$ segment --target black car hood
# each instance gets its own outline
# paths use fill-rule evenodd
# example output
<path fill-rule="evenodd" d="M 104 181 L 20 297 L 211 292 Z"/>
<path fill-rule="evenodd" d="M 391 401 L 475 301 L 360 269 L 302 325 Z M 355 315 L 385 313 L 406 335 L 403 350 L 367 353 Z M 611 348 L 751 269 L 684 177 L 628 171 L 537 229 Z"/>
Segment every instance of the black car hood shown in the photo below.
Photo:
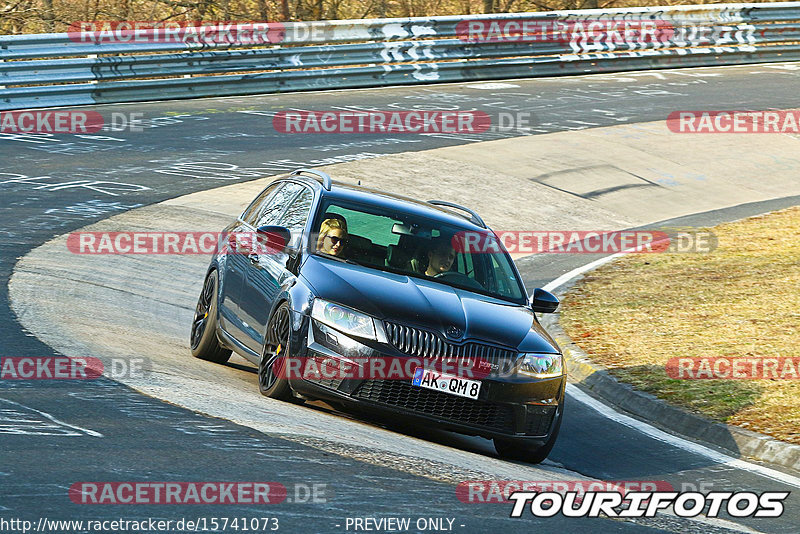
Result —
<path fill-rule="evenodd" d="M 302 266 L 301 275 L 311 286 L 318 297 L 350 307 L 381 319 L 435 331 L 446 337 L 448 327 L 457 327 L 463 334 L 459 337 L 452 340 L 473 339 L 488 341 L 528 352 L 559 352 L 555 344 L 535 319 L 530 308 L 424 279 L 372 269 L 310 254 Z"/>

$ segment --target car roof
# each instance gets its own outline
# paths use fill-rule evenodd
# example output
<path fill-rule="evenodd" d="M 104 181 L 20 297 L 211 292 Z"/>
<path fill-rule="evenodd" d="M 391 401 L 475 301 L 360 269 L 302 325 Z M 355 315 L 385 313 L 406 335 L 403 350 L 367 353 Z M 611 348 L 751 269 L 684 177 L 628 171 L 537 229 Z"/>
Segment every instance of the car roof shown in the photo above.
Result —
<path fill-rule="evenodd" d="M 436 220 L 440 222 L 457 226 L 470 230 L 487 231 L 487 228 L 477 225 L 460 212 L 434 205 L 427 202 L 363 186 L 343 183 L 334 181 L 330 190 L 325 189 L 319 181 L 311 178 L 295 176 L 290 176 L 289 180 L 298 180 L 310 185 L 321 192 L 323 198 L 339 200 L 376 206 L 391 211 L 399 211 L 417 216 Z"/>

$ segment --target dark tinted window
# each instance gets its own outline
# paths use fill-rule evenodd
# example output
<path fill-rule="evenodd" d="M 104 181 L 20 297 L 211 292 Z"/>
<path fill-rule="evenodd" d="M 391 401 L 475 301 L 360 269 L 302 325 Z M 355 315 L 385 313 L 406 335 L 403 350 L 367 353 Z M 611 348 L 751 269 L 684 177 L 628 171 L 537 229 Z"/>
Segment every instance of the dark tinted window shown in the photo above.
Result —
<path fill-rule="evenodd" d="M 260 210 L 255 220 L 251 225 L 257 228 L 261 226 L 278 224 L 276 223 L 289 205 L 289 203 L 293 198 L 303 187 L 294 183 L 284 183 L 283 186 L 274 193 Z"/>
<path fill-rule="evenodd" d="M 299 230 L 302 231 L 306 224 L 310 211 L 313 199 L 313 192 L 307 188 L 303 187 L 301 192 L 297 196 L 277 223 L 288 228 L 293 231 Z"/>
<path fill-rule="evenodd" d="M 255 222 L 257 216 L 261 209 L 270 198 L 272 195 L 282 184 L 276 183 L 269 186 L 260 194 L 258 196 L 245 211 L 242 216 L 242 220 L 251 225 Z"/>

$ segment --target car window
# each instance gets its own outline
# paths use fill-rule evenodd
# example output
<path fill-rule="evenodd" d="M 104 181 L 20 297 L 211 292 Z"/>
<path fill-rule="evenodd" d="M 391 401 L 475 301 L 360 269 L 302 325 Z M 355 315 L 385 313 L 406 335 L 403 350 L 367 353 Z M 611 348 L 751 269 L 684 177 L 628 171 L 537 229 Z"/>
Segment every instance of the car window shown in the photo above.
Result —
<path fill-rule="evenodd" d="M 456 256 L 457 271 L 465 274 L 474 279 L 474 273 L 475 271 L 473 263 L 473 255 L 459 252 Z"/>
<path fill-rule="evenodd" d="M 257 197 L 243 213 L 241 217 L 242 220 L 247 223 L 253 225 L 261 208 L 265 205 L 278 188 L 282 186 L 282 183 L 274 183 L 269 186 L 261 193 Z"/>
<path fill-rule="evenodd" d="M 347 222 L 351 232 L 370 240 L 374 244 L 383 246 L 394 245 L 398 243 L 400 236 L 391 232 L 392 225 L 397 221 L 388 216 L 380 216 L 346 208 L 342 206 L 332 205 L 324 213 L 341 215 Z"/>
<path fill-rule="evenodd" d="M 313 199 L 313 194 L 310 189 L 303 187 L 299 193 L 289 206 L 283 215 L 276 223 L 293 231 L 299 230 L 302 231 L 305 227 L 310 212 Z"/>
<path fill-rule="evenodd" d="M 516 282 L 516 278 L 514 274 L 510 269 L 510 265 L 506 263 L 498 262 L 496 258 L 491 255 L 492 268 L 490 272 L 492 276 L 491 281 L 495 289 L 501 293 L 505 293 L 509 292 Z"/>
<path fill-rule="evenodd" d="M 281 216 L 288 207 L 290 202 L 297 193 L 304 189 L 301 185 L 294 183 L 287 182 L 271 196 L 265 204 L 260 210 L 254 222 L 249 224 L 257 228 L 266 225 L 272 225 L 276 224 Z"/>
<path fill-rule="evenodd" d="M 489 231 L 459 226 L 402 212 L 388 212 L 382 207 L 328 199 L 321 207 L 317 228 L 328 217 L 343 220 L 346 229 L 345 246 L 327 251 L 316 240 L 317 248 L 311 251 L 318 254 L 338 256 L 365 266 L 421 278 L 517 302 L 525 301 L 524 289 L 502 244 Z"/>

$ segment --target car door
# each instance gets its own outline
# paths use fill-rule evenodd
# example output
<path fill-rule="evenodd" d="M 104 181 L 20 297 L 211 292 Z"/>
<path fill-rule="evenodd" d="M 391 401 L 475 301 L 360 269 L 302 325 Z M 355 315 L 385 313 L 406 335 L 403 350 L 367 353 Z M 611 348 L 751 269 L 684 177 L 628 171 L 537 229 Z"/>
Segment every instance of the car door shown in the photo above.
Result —
<path fill-rule="evenodd" d="M 249 349 L 259 353 L 264 341 L 264 334 L 272 306 L 280 290 L 281 285 L 294 275 L 286 268 L 290 256 L 282 251 L 275 251 L 249 255 L 246 278 L 241 297 L 240 314 L 247 327 L 245 341 Z M 275 198 L 275 203 L 272 209 L 267 209 L 256 223 L 253 229 L 266 225 L 278 225 L 287 227 L 291 231 L 293 244 L 299 243 L 313 203 L 313 193 L 310 188 L 296 183 L 287 183 Z"/>
<path fill-rule="evenodd" d="M 227 229 L 225 252 L 223 256 L 219 258 L 220 269 L 222 273 L 220 289 L 220 326 L 241 343 L 246 336 L 246 329 L 241 319 L 240 308 L 241 299 L 246 269 L 249 262 L 247 245 L 252 231 L 252 225 L 256 222 L 272 199 L 285 184 L 281 183 L 274 183 L 267 187 L 250 205 L 233 225 Z"/>

